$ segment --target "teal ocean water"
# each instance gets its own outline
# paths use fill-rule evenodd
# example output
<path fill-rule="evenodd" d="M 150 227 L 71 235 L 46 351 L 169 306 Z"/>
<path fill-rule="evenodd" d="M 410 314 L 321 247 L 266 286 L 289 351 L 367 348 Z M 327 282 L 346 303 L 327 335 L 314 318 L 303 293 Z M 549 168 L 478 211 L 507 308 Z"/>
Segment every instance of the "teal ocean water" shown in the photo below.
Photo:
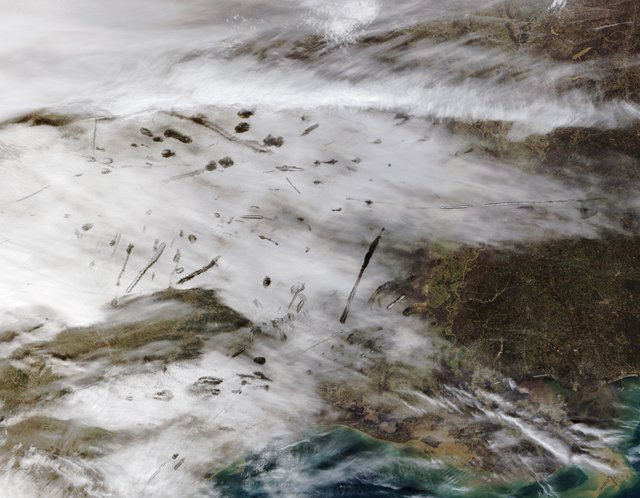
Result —
<path fill-rule="evenodd" d="M 0 498 L 534 498 L 640 498 L 640 380 L 627 379 L 593 393 L 586 386 L 640 372 L 640 194 L 640 0 L 0 0 L 0 93 L 0 262 Z"/>
<path fill-rule="evenodd" d="M 579 467 L 567 467 L 542 480 L 505 485 L 481 484 L 482 476 L 471 476 L 466 472 L 423 458 L 415 452 L 397 445 L 374 439 L 350 428 L 336 427 L 310 434 L 295 443 L 279 446 L 277 441 L 266 451 L 249 455 L 243 460 L 212 474 L 213 492 L 227 498 L 271 498 L 281 496 L 296 496 L 326 498 L 391 498 L 418 497 L 449 498 L 541 498 L 545 497 L 568 498 L 594 497 L 609 498 L 636 498 L 640 496 L 640 383 L 636 379 L 620 382 L 619 393 L 623 404 L 619 409 L 620 417 L 615 423 L 622 434 L 619 446 L 610 449 L 623 455 L 630 468 L 630 478 L 620 487 L 604 485 L 599 491 L 599 483 L 607 477 Z"/>

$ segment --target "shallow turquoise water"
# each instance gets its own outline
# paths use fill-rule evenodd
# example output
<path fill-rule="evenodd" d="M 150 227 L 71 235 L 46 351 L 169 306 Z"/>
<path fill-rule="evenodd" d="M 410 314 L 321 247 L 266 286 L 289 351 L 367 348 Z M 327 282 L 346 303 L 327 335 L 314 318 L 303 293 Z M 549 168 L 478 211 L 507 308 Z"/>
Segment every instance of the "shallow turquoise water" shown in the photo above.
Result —
<path fill-rule="evenodd" d="M 406 449 L 370 438 L 362 433 L 343 427 L 336 427 L 323 432 L 311 434 L 295 444 L 278 446 L 277 442 L 268 450 L 262 453 L 248 455 L 245 460 L 214 474 L 212 480 L 216 491 L 226 498 L 268 498 L 280 496 L 295 496 L 333 498 L 366 498 L 409 497 L 461 498 L 501 497 L 518 498 L 566 497 L 579 498 L 588 492 L 593 484 L 584 470 L 574 467 L 564 469 L 543 481 L 502 486 L 480 486 L 472 484 L 470 477 L 461 471 L 431 462 Z M 637 420 L 640 409 L 640 382 L 631 380 L 620 383 L 621 400 L 624 404 L 618 424 L 626 435 L 616 450 L 624 454 L 635 472 L 634 479 L 626 484 L 622 490 L 613 490 L 600 495 L 604 498 L 639 498 L 640 494 L 640 427 Z"/>
<path fill-rule="evenodd" d="M 621 446 L 620 449 L 625 455 L 636 474 L 635 482 L 631 484 L 629 488 L 621 491 L 613 496 L 616 498 L 636 498 L 640 497 L 640 382 L 636 379 L 631 379 L 621 382 L 621 397 L 626 409 L 623 419 L 623 423 L 627 433 L 628 437 Z"/>

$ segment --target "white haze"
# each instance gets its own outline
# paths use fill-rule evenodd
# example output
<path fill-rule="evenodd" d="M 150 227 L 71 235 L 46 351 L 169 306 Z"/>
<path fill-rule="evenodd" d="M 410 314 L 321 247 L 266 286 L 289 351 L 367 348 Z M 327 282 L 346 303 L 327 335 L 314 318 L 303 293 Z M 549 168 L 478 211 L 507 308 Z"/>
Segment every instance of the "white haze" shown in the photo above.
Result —
<path fill-rule="evenodd" d="M 638 108 L 622 102 L 597 104 L 580 92 L 555 97 L 550 90 L 558 80 L 575 76 L 576 66 L 553 66 L 517 53 L 514 58 L 466 46 L 420 45 L 402 56 L 426 63 L 400 72 L 375 59 L 375 51 L 390 47 L 377 47 L 372 54 L 351 44 L 364 35 L 382 33 L 450 15 L 462 15 L 481 6 L 476 2 L 353 0 L 338 2 L 323 0 L 291 0 L 275 3 L 190 0 L 118 0 L 107 3 L 96 0 L 32 1 L 25 4 L 3 0 L 0 27 L 5 41 L 0 49 L 2 67 L 0 119 L 11 118 L 27 110 L 45 107 L 67 112 L 86 112 L 122 115 L 172 107 L 197 108 L 208 105 L 261 105 L 279 109 L 335 106 L 359 109 L 404 110 L 416 115 L 478 119 L 500 119 L 516 121 L 531 131 L 548 131 L 555 126 L 600 124 L 608 126 L 638 118 Z M 321 35 L 332 45 L 340 45 L 336 57 L 310 64 L 279 57 L 275 60 L 235 55 L 234 49 L 257 40 L 300 40 L 309 35 Z M 521 68 L 517 79 L 499 82 L 500 72 L 493 80 L 459 79 L 469 68 L 489 68 L 512 63 L 519 57 Z M 485 7 L 498 2 L 484 1 Z"/>
<path fill-rule="evenodd" d="M 339 355 L 333 349 L 350 330 L 381 325 L 388 340 L 387 357 L 427 365 L 435 351 L 419 322 L 367 304 L 366 299 L 380 285 L 403 272 L 396 250 L 408 251 L 432 239 L 490 243 L 571 235 L 594 236 L 609 221 L 600 215 L 583 220 L 579 209 L 590 192 L 463 153 L 466 143 L 424 120 L 402 121 L 387 113 L 342 111 L 274 112 L 258 108 L 242 140 L 259 141 L 270 133 L 284 137 L 284 145 L 261 154 L 241 143 L 230 142 L 207 128 L 162 112 L 115 120 L 86 120 L 61 128 L 8 125 L 0 133 L 4 153 L 0 170 L 8 185 L 0 215 L 4 229 L 0 253 L 5 269 L 0 292 L 4 326 L 25 331 L 43 325 L 3 346 L 6 355 L 21 345 L 49 338 L 66 325 L 124 321 L 180 312 L 171 307 L 134 308 L 128 316 L 113 315 L 107 303 L 175 286 L 202 286 L 218 290 L 223 301 L 259 325 L 287 315 L 294 290 L 304 283 L 301 311 L 285 326 L 288 342 L 256 342 L 252 354 L 268 357 L 265 373 L 274 380 L 268 392 L 259 386 L 241 387 L 237 374 L 252 373 L 252 360 L 244 356 L 232 359 L 211 340 L 201 360 L 171 364 L 166 371 L 152 366 L 129 367 L 54 361 L 55 369 L 66 377 L 74 392 L 34 412 L 104 428 L 120 434 L 119 442 L 96 462 L 73 462 L 61 473 L 88 480 L 92 496 L 174 496 L 182 490 L 194 494 L 202 485 L 199 475 L 230 462 L 248 450 L 258 450 L 279 435 L 293 434 L 310 424 L 323 407 L 314 386 L 324 376 L 355 380 L 360 351 Z M 384 226 L 383 239 L 360 287 L 345 327 L 338 320 L 367 248 Z M 206 400 L 191 396 L 187 387 L 207 374 L 224 379 L 222 395 Z M 194 141 L 189 145 L 167 138 L 160 144 L 139 133 L 142 126 L 158 134 L 171 127 L 189 135 Z M 228 131 L 238 122 L 235 108 L 208 108 L 207 117 Z M 161 243 L 167 246 L 155 265 L 128 294 L 127 289 Z M 177 285 L 179 278 L 205 265 L 219 255 L 218 265 L 185 285 Z M 16 490 L 31 464 L 23 458 L 17 471 L 2 478 Z M 231 156 L 235 165 L 207 172 L 206 163 Z M 129 243 L 135 246 L 118 286 Z M 171 391 L 170 400 L 154 399 L 154 392 Z M 459 410 L 445 398 L 433 405 Z M 186 461 L 174 472 L 173 453 Z M 48 465 L 35 453 L 34 469 Z M 175 150 L 176 157 L 162 158 L 164 148 Z M 405 417 L 427 405 L 407 407 Z M 99 373 L 103 380 L 87 383 L 86 378 Z M 33 496 L 28 478 L 23 496 Z M 265 275 L 273 279 L 270 288 L 262 286 Z M 318 127 L 303 137 L 303 131 L 316 123 Z"/>
<path fill-rule="evenodd" d="M 429 239 L 494 244 L 575 235 L 595 237 L 609 222 L 601 213 L 584 220 L 579 209 L 593 192 L 466 153 L 468 142 L 447 132 L 426 117 L 512 119 L 523 134 L 570 124 L 618 124 L 637 116 L 637 109 L 624 103 L 597 105 L 582 93 L 559 96 L 544 93 L 554 82 L 574 74 L 574 68 L 450 44 L 450 60 L 439 59 L 437 47 L 426 45 L 403 56 L 406 63 L 424 57 L 433 63 L 410 72 L 375 66 L 372 50 L 352 45 L 363 35 L 411 25 L 416 20 L 436 19 L 456 10 L 460 15 L 478 2 L 394 2 L 386 0 L 243 2 L 191 0 L 84 0 L 12 2 L 0 0 L 3 41 L 0 51 L 0 119 L 9 119 L 40 109 L 80 114 L 83 118 L 63 128 L 6 123 L 0 130 L 0 260 L 4 264 L 0 290 L 0 329 L 22 332 L 13 342 L 0 344 L 3 359 L 22 344 L 49 339 L 64 327 L 175 314 L 176 308 L 139 307 L 130 315 L 114 315 L 108 304 L 175 286 L 216 288 L 222 301 L 258 325 L 288 315 L 293 289 L 304 284 L 301 310 L 286 326 L 288 341 L 256 341 L 251 352 L 268 358 L 264 371 L 274 381 L 268 391 L 258 385 L 242 387 L 238 375 L 256 368 L 247 355 L 232 359 L 211 340 L 203 357 L 159 368 L 50 360 L 72 389 L 68 396 L 2 422 L 8 426 L 35 412 L 115 431 L 119 437 L 98 460 L 52 459 L 32 448 L 17 462 L 13 452 L 0 457 L 0 490 L 11 490 L 11 497 L 64 496 L 67 484 L 86 490 L 88 496 L 145 497 L 194 496 L 203 486 L 202 476 L 281 436 L 293 438 L 326 408 L 315 389 L 324 374 L 351 381 L 366 358 L 353 350 L 340 357 L 331 347 L 353 328 L 380 326 L 389 339 L 388 358 L 432 364 L 435 351 L 427 329 L 417 320 L 367 304 L 367 298 L 380 285 L 403 272 L 397 253 L 423 247 Z M 278 36 L 295 40 L 318 32 L 339 48 L 316 64 L 236 55 L 235 49 L 248 41 L 274 37 L 274 25 Z M 268 134 L 284 137 L 284 145 L 261 154 L 168 111 L 200 112 L 232 135 L 241 107 L 254 110 L 250 131 L 237 137 L 261 143 Z M 528 68 L 522 79 L 505 84 L 490 79 L 459 82 L 456 75 L 471 65 L 478 67 L 516 63 Z M 507 420 L 527 438 L 538 439 L 563 462 L 575 461 L 566 442 L 516 418 Z M 383 238 L 359 288 L 346 325 L 338 321 L 367 248 L 383 227 Z M 188 394 L 188 385 L 208 374 L 223 379 L 221 396 L 204 400 Z M 422 397 L 406 411 L 459 410 L 454 401 Z M 193 138 L 191 145 L 166 138 L 160 144 L 139 133 L 142 126 L 158 135 L 172 127 Z M 127 293 L 127 289 L 163 242 L 167 246 L 153 268 Z M 218 265 L 183 286 L 176 282 L 218 256 Z M 207 171 L 204 166 L 229 155 L 234 166 Z M 58 482 L 43 478 L 45 468 L 65 476 Z M 135 246 L 118 286 L 128 244 Z M 393 118 L 398 109 L 414 115 L 409 121 Z M 154 399 L 161 390 L 172 392 L 171 400 Z M 175 157 L 162 158 L 162 149 L 174 149 Z M 270 288 L 262 285 L 265 275 L 273 279 Z"/>

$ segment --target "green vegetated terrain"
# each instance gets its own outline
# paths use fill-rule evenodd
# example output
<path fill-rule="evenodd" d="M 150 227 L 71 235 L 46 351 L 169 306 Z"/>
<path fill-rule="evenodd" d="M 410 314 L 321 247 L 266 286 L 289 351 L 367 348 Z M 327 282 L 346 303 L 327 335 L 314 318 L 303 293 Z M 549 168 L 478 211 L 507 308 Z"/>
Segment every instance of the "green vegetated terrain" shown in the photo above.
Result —
<path fill-rule="evenodd" d="M 134 299 L 115 305 L 114 314 L 120 321 L 88 327 L 65 329 L 47 341 L 31 343 L 15 350 L 11 357 L 0 362 L 0 420 L 12 421 L 5 425 L 5 436 L 0 450 L 11 453 L 18 460 L 34 449 L 44 452 L 53 458 L 67 458 L 76 457 L 88 459 L 100 456 L 116 438 L 116 434 L 98 427 L 88 426 L 74 419 L 61 419 L 41 414 L 46 404 L 70 393 L 79 385 L 98 381 L 102 374 L 93 367 L 87 369 L 84 380 L 77 378 L 71 384 L 54 361 L 72 362 L 103 361 L 110 365 L 157 362 L 160 367 L 167 362 L 195 358 L 202 352 L 207 339 L 236 331 L 248 325 L 249 321 L 231 309 L 220 303 L 214 291 L 201 289 L 180 290 L 168 289 L 150 296 Z M 136 306 L 141 302 L 160 306 L 154 316 L 136 317 Z M 2 335 L 9 342 L 19 335 L 11 332 Z M 227 342 L 221 340 L 221 346 L 238 339 L 229 337 Z M 171 307 L 162 309 L 163 303 Z M 132 321 L 122 320 L 123 315 Z"/>
<path fill-rule="evenodd" d="M 640 352 L 638 338 L 640 330 L 640 245 L 637 237 L 612 235 L 597 239 L 561 239 L 516 246 L 511 248 L 465 247 L 446 249 L 434 243 L 424 256 L 424 270 L 413 282 L 415 291 L 420 293 L 422 302 L 413 306 L 412 310 L 434 319 L 455 343 L 470 348 L 478 358 L 518 379 L 541 375 L 548 375 L 573 388 L 589 388 L 626 376 L 640 374 Z"/>
<path fill-rule="evenodd" d="M 417 28 L 414 37 L 441 40 L 452 40 L 466 37 L 466 44 L 479 44 L 507 52 L 519 51 L 543 60 L 565 63 L 575 68 L 572 74 L 560 79 L 549 92 L 563 94 L 578 90 L 591 97 L 595 105 L 624 100 L 630 105 L 640 104 L 640 4 L 633 0 L 608 1 L 596 0 L 569 0 L 562 10 L 547 10 L 548 3 L 504 2 L 493 10 L 457 19 L 444 20 Z M 546 134 L 517 138 L 511 136 L 512 122 L 450 120 L 447 124 L 453 132 L 469 135 L 475 150 L 502 160 L 526 166 L 534 171 L 547 173 L 588 182 L 593 176 L 610 186 L 620 186 L 638 180 L 640 168 L 640 125 L 637 120 L 628 120 L 615 129 L 597 125 L 592 127 L 560 127 Z M 487 70 L 501 73 L 506 69 L 498 65 Z M 467 77 L 484 76 L 471 74 Z"/>
<path fill-rule="evenodd" d="M 344 342 L 362 345 L 373 358 L 353 381 L 321 379 L 318 392 L 338 413 L 330 422 L 343 423 L 379 438 L 409 444 L 429 457 L 442 458 L 459 467 L 470 467 L 516 478 L 527 478 L 489 446 L 492 435 L 506 429 L 499 424 L 472 420 L 468 413 L 452 414 L 446 419 L 436 413 L 404 418 L 395 413 L 402 401 L 412 401 L 406 393 L 416 391 L 435 398 L 446 395 L 442 386 L 459 385 L 478 390 L 498 372 L 520 381 L 530 392 L 516 401 L 527 407 L 534 402 L 566 414 L 603 421 L 618 397 L 603 385 L 640 372 L 640 215 L 632 205 L 624 203 L 615 210 L 614 230 L 595 239 L 565 238 L 499 247 L 454 245 L 434 241 L 410 259 L 411 277 L 397 283 L 414 303 L 405 310 L 435 324 L 454 347 L 435 370 L 385 359 L 371 333 L 354 331 Z M 640 3 L 634 0 L 569 0 L 563 10 L 548 10 L 549 2 L 502 2 L 488 10 L 437 20 L 360 39 L 360 46 L 380 46 L 379 60 L 397 65 L 397 56 L 409 47 L 427 43 L 453 42 L 511 53 L 523 53 L 584 68 L 549 90 L 554 93 L 585 92 L 598 104 L 619 100 L 640 104 Z M 25 345 L 0 364 L 1 416 L 65 395 L 67 390 L 46 359 L 77 362 L 104 359 L 114 363 L 168 361 L 198 357 L 208 337 L 248 326 L 248 320 L 219 302 L 213 290 L 168 290 L 152 296 L 157 301 L 178 301 L 190 307 L 175 316 L 126 323 L 67 329 L 49 340 Z M 596 182 L 603 193 L 616 193 L 622 201 L 640 176 L 640 124 L 631 122 L 619 127 L 562 127 L 546 133 L 513 138 L 511 122 L 447 120 L 448 130 L 470 141 L 468 152 L 495 158 L 533 171 L 581 183 Z M 113 436 L 108 431 L 36 415 L 9 427 L 5 448 L 21 443 L 63 454 L 91 451 L 95 441 L 106 442 Z M 266 59 L 276 51 L 304 64 L 331 51 L 324 39 L 312 36 L 293 42 L 275 38 L 269 44 L 240 46 L 239 53 Z M 32 114 L 17 121 L 34 125 L 65 126 L 72 118 L 49 114 Z M 519 441 L 503 455 L 539 456 L 545 453 L 532 443 Z M 482 78 L 510 70 L 499 65 L 459 77 Z M 549 459 L 541 470 L 552 473 L 560 467 Z M 610 454 L 612 467 L 623 468 L 622 459 Z M 14 332 L 0 335 L 0 341 L 13 341 Z"/>
<path fill-rule="evenodd" d="M 637 237 L 611 233 L 598 239 L 564 238 L 502 247 L 433 243 L 412 258 L 409 278 L 398 281 L 396 289 L 413 302 L 403 312 L 424 318 L 443 334 L 449 343 L 421 364 L 410 358 L 384 358 L 385 339 L 383 331 L 356 330 L 343 339 L 346 344 L 362 348 L 370 359 L 348 383 L 339 377 L 321 380 L 319 393 L 334 411 L 327 415 L 327 423 L 341 423 L 380 439 L 406 445 L 424 455 L 482 476 L 486 484 L 488 473 L 510 482 L 528 481 L 532 469 L 513 464 L 514 455 L 529 461 L 542 476 L 560 471 L 564 466 L 535 441 L 522 440 L 518 429 L 499 417 L 486 417 L 486 413 L 501 409 L 495 399 L 507 401 L 514 413 L 535 413 L 545 432 L 563 440 L 567 426 L 579 422 L 612 428 L 623 412 L 617 380 L 640 374 L 640 306 L 640 245 Z M 624 457 L 611 448 L 593 450 L 596 457 L 618 472 L 614 478 L 595 482 L 593 491 L 583 496 L 600 496 L 607 489 L 619 489 L 631 476 Z M 424 406 L 426 399 L 455 404 L 460 410 L 449 410 L 445 417 L 439 409 L 405 410 L 407 406 Z M 513 437 L 513 444 L 497 452 L 491 442 L 502 437 Z M 514 378 L 520 387 L 516 392 L 504 379 Z"/>
<path fill-rule="evenodd" d="M 113 361 L 125 361 L 131 357 L 148 361 L 169 357 L 175 359 L 195 357 L 200 353 L 203 339 L 214 334 L 235 330 L 249 324 L 246 319 L 230 308 L 221 304 L 218 300 L 214 291 L 202 289 L 181 290 L 169 289 L 151 296 L 154 301 L 172 301 L 190 305 L 188 311 L 137 322 L 121 324 L 111 327 L 107 324 L 91 327 L 66 329 L 49 342 L 32 344 L 14 353 L 16 358 L 36 352 L 43 352 L 64 360 L 87 360 L 100 356 L 109 355 Z M 156 358 L 153 353 L 140 357 L 132 356 L 132 352 L 145 346 L 162 341 L 170 341 L 171 347 Z M 133 305 L 135 300 L 121 306 L 125 307 Z"/>
<path fill-rule="evenodd" d="M 599 199 L 580 208 L 584 219 L 596 214 L 599 205 L 608 215 L 614 233 L 603 233 L 599 239 L 563 239 L 516 245 L 506 248 L 478 247 L 449 247 L 434 242 L 422 256 L 423 267 L 412 284 L 422 303 L 411 309 L 435 320 L 455 343 L 469 348 L 474 356 L 518 379 L 546 374 L 575 389 L 584 389 L 640 372 L 640 356 L 637 347 L 640 326 L 639 295 L 640 253 L 638 235 L 640 216 L 632 198 L 640 176 L 640 121 L 624 123 L 619 127 L 563 127 L 546 134 L 514 139 L 510 134 L 513 126 L 510 122 L 450 120 L 446 123 L 452 132 L 469 137 L 472 147 L 466 152 L 473 152 L 583 185 L 597 185 Z M 640 102 L 640 3 L 633 1 L 569 0 L 561 11 L 544 9 L 534 3 L 506 2 L 484 15 L 468 16 L 421 27 L 419 36 L 451 39 L 466 36 L 468 44 L 482 44 L 502 50 L 522 50 L 539 57 L 581 66 L 581 70 L 551 91 L 562 93 L 577 89 L 590 95 L 596 104 L 622 99 L 633 105 Z"/>
<path fill-rule="evenodd" d="M 78 456 L 88 458 L 99 456 L 103 450 L 101 446 L 113 439 L 115 434 L 97 427 L 87 426 L 70 421 L 43 416 L 35 416 L 25 419 L 13 425 L 8 426 L 3 449 L 8 450 L 20 445 L 25 449 L 30 448 L 36 448 L 40 450 L 49 452 L 56 457 L 69 457 Z"/>
<path fill-rule="evenodd" d="M 456 467 L 494 472 L 508 479 L 525 478 L 504 454 L 538 458 L 546 454 L 537 444 L 521 441 L 501 455 L 492 450 L 488 441 L 510 429 L 500 424 L 451 413 L 446 418 L 436 414 L 398 415 L 398 406 L 416 401 L 411 392 L 446 400 L 452 396 L 446 385 L 477 396 L 484 390 L 515 400 L 516 406 L 539 411 L 551 432 L 557 426 L 559 435 L 570 420 L 606 425 L 618 417 L 620 391 L 615 386 L 617 379 L 640 374 L 640 216 L 633 198 L 640 172 L 640 123 L 628 121 L 617 126 L 561 127 L 544 134 L 517 135 L 512 122 L 444 120 L 450 132 L 469 141 L 462 153 L 498 160 L 534 173 L 553 176 L 566 183 L 592 187 L 595 194 L 579 208 L 584 220 L 602 211 L 611 227 L 596 238 L 559 238 L 493 246 L 476 246 L 433 240 L 406 262 L 409 277 L 393 282 L 394 289 L 411 303 L 404 314 L 420 316 L 440 330 L 450 345 L 434 369 L 420 369 L 410 364 L 378 358 L 375 334 L 368 334 L 363 347 L 373 359 L 361 372 L 366 379 L 346 384 L 329 380 L 321 384 L 321 396 L 336 409 L 338 421 L 382 439 L 409 444 L 422 453 L 451 463 Z M 453 42 L 486 47 L 506 53 L 527 53 L 541 60 L 576 66 L 575 73 L 548 90 L 556 95 L 578 90 L 590 96 L 596 105 L 625 99 L 631 106 L 640 103 L 640 4 L 633 1 L 568 1 L 563 10 L 548 10 L 548 2 L 504 2 L 488 11 L 429 22 L 412 28 L 365 38 L 360 43 L 387 47 L 382 59 L 394 64 L 393 53 L 421 43 Z M 598 456 L 622 473 L 609 482 L 597 482 L 586 496 L 596 496 L 621 486 L 630 475 L 622 456 L 611 450 Z M 506 62 L 480 73 L 460 76 L 478 79 L 507 73 L 511 70 Z M 500 381 L 501 375 L 513 378 L 527 391 L 516 395 Z M 544 458 L 539 471 L 547 474 L 558 470 L 557 461 Z"/>
<path fill-rule="evenodd" d="M 30 343 L 15 350 L 10 359 L 0 362 L 0 399 L 2 403 L 0 414 L 10 413 L 21 407 L 25 407 L 63 395 L 67 392 L 50 365 L 49 358 L 76 362 L 105 359 L 112 364 L 123 364 L 129 362 L 173 361 L 197 357 L 201 353 L 208 338 L 240 329 L 248 325 L 249 321 L 230 308 L 220 303 L 214 291 L 202 289 L 179 290 L 169 289 L 148 297 L 134 299 L 116 306 L 114 310 L 116 318 L 119 311 L 129 316 L 136 316 L 127 313 L 142 299 L 159 304 L 181 304 L 185 306 L 166 312 L 160 311 L 152 317 L 86 327 L 65 329 L 49 340 Z"/>

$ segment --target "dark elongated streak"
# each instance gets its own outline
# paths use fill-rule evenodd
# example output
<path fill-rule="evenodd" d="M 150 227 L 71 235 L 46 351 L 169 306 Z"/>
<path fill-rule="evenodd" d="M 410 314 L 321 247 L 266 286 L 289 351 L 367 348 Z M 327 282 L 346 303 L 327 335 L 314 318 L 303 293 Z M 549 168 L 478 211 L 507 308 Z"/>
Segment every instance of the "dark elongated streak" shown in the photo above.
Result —
<path fill-rule="evenodd" d="M 20 202 L 30 198 L 49 188 L 51 186 L 49 185 L 46 186 L 28 195 L 16 200 L 15 203 Z"/>
<path fill-rule="evenodd" d="M 163 180 L 165 183 L 177 180 L 195 176 L 199 175 L 207 171 L 204 167 L 200 169 L 185 173 L 173 176 Z"/>
<path fill-rule="evenodd" d="M 123 264 L 123 266 L 119 274 L 117 279 L 116 286 L 120 286 L 120 281 L 126 270 L 127 265 L 132 251 L 134 247 L 133 244 L 129 244 L 126 250 L 126 255 L 125 260 Z"/>
<path fill-rule="evenodd" d="M 216 256 L 218 257 L 213 258 L 210 263 L 203 267 L 180 279 L 177 283 L 179 285 L 183 284 L 188 281 L 203 273 L 204 273 L 216 265 L 218 260 L 219 260 L 220 256 Z"/>
<path fill-rule="evenodd" d="M 288 309 L 292 309 L 290 308 L 294 305 L 293 304 L 299 295 L 299 294 L 305 290 L 305 285 L 303 282 L 302 284 L 295 292 L 292 298 L 288 307 Z"/>
<path fill-rule="evenodd" d="M 319 127 L 319 124 L 315 124 L 307 128 L 303 131 L 301 135 L 303 136 L 308 134 L 310 133 Z"/>
<path fill-rule="evenodd" d="M 361 268 L 355 283 L 347 300 L 346 305 L 340 319 L 340 323 L 344 324 L 346 321 L 351 303 L 356 293 L 361 279 L 365 271 L 368 266 L 373 255 L 381 239 L 384 229 L 383 227 L 379 234 L 376 238 L 371 244 L 364 258 L 363 264 Z"/>
<path fill-rule="evenodd" d="M 287 181 L 298 194 L 301 194 L 300 190 L 294 185 L 288 177 L 286 179 Z"/>
<path fill-rule="evenodd" d="M 189 120 L 199 125 L 206 127 L 222 136 L 227 140 L 241 144 L 257 152 L 266 153 L 272 153 L 268 148 L 260 146 L 257 142 L 249 140 L 243 140 L 230 134 L 220 126 L 210 121 L 205 116 L 198 115 L 190 117 L 176 112 L 169 113 L 170 114 L 181 119 Z"/>
<path fill-rule="evenodd" d="M 162 254 L 167 244 L 163 243 L 158 247 L 156 252 L 153 256 L 149 262 L 138 274 L 126 290 L 127 293 L 131 292 L 135 286 L 149 269 L 156 263 Z"/>

